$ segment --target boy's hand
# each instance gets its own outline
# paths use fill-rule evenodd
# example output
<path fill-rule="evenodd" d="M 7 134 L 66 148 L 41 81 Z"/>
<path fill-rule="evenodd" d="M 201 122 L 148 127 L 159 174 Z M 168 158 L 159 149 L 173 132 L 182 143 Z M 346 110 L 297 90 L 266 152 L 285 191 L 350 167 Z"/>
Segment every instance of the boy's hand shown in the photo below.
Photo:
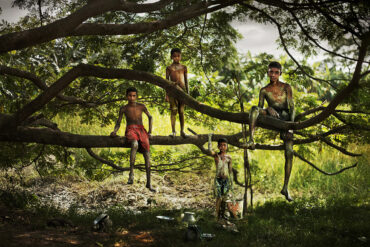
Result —
<path fill-rule="evenodd" d="M 117 137 L 117 136 L 116 132 L 112 131 L 114 132 L 111 132 L 110 137 Z"/>
<path fill-rule="evenodd" d="M 279 114 L 276 110 L 271 107 L 268 107 L 267 110 L 269 114 L 269 115 L 274 117 L 279 118 Z"/>

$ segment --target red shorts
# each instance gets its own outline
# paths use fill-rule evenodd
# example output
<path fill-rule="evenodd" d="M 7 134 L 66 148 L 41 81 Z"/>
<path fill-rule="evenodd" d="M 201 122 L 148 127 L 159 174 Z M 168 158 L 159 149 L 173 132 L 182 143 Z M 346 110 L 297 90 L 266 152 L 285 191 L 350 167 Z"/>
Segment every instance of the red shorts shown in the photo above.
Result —
<path fill-rule="evenodd" d="M 137 140 L 139 144 L 139 148 L 138 151 L 142 153 L 145 152 L 149 152 L 150 148 L 149 141 L 149 136 L 143 125 L 128 125 L 126 128 L 125 135 L 128 140 L 128 141 Z"/>

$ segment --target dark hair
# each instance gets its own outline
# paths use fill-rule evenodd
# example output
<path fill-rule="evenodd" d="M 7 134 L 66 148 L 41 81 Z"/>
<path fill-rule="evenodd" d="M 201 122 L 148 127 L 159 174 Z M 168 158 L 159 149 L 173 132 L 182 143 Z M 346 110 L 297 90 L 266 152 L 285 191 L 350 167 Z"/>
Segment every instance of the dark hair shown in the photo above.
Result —
<path fill-rule="evenodd" d="M 130 87 L 126 89 L 126 96 L 131 92 L 136 92 L 137 95 L 138 93 L 138 92 L 136 88 L 134 87 Z"/>
<path fill-rule="evenodd" d="M 269 63 L 268 68 L 276 68 L 280 70 L 280 73 L 282 71 L 282 67 L 280 63 L 275 61 Z"/>
<path fill-rule="evenodd" d="M 171 56 L 176 52 L 181 53 L 181 50 L 178 48 L 173 48 L 170 53 L 171 55 Z"/>
<path fill-rule="evenodd" d="M 218 140 L 218 146 L 222 143 L 228 143 L 228 140 L 225 138 L 221 138 L 219 139 Z"/>

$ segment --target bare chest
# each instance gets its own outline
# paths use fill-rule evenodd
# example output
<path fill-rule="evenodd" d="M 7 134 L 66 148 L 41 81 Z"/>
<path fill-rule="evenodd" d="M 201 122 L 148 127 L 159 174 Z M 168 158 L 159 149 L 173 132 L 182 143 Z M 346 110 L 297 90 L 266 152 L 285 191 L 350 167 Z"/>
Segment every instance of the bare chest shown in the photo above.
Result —
<path fill-rule="evenodd" d="M 141 119 L 142 113 L 143 112 L 142 107 L 135 105 L 133 106 L 126 106 L 124 111 L 125 115 L 128 120 L 136 120 Z"/>
<path fill-rule="evenodd" d="M 265 89 L 266 100 L 270 103 L 276 102 L 283 103 L 287 101 L 287 92 L 284 86 L 276 86 L 272 87 L 269 87 Z"/>

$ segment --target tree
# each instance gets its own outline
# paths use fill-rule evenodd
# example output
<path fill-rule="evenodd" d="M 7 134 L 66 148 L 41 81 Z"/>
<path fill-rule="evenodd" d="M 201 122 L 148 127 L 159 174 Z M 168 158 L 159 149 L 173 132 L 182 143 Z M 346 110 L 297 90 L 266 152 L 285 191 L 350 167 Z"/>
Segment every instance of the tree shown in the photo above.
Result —
<path fill-rule="evenodd" d="M 52 120 L 56 114 L 72 114 L 76 110 L 88 120 L 99 116 L 105 125 L 113 119 L 114 102 L 122 100 L 111 95 L 122 94 L 129 83 L 142 86 L 144 93 L 160 97 L 163 89 L 170 91 L 173 96 L 182 98 L 187 105 L 196 111 L 218 119 L 239 123 L 248 124 L 249 114 L 245 112 L 225 111 L 200 102 L 175 87 L 173 83 L 162 78 L 155 69 L 166 54 L 155 51 L 158 46 L 164 47 L 175 39 L 189 51 L 199 72 L 209 73 L 217 70 L 235 54 L 232 43 L 239 35 L 226 22 L 236 18 L 242 20 L 248 18 L 261 22 L 275 24 L 280 34 L 280 44 L 295 63 L 296 71 L 307 80 L 326 83 L 337 91 L 328 104 L 309 109 L 297 116 L 298 121 L 293 123 L 261 116 L 256 126 L 272 130 L 285 130 L 292 129 L 301 133 L 304 138 L 295 141 L 295 145 L 321 140 L 349 155 L 356 155 L 324 138 L 333 134 L 346 132 L 355 126 L 365 129 L 368 122 L 358 124 L 340 114 L 344 112 L 336 108 L 341 104 L 348 101 L 353 107 L 348 114 L 364 113 L 363 100 L 355 103 L 351 96 L 354 92 L 361 95 L 364 90 L 368 90 L 368 66 L 367 53 L 369 49 L 370 33 L 366 20 L 369 8 L 365 1 L 343 1 L 335 0 L 315 2 L 311 0 L 292 1 L 272 0 L 245 1 L 235 0 L 221 1 L 189 0 L 185 1 L 163 0 L 152 3 L 141 1 L 97 0 L 63 2 L 51 1 L 37 1 L 51 8 L 62 6 L 61 11 L 44 14 L 40 6 L 29 16 L 13 26 L 3 23 L 0 39 L 1 64 L 0 69 L 1 78 L 2 110 L 0 117 L 0 141 L 7 142 L 35 143 L 84 148 L 101 147 L 120 147 L 126 145 L 125 139 L 113 139 L 103 136 L 76 135 L 58 130 Z M 315 53 L 315 49 L 322 49 L 332 56 L 333 62 L 340 62 L 351 70 L 346 78 L 316 78 L 311 71 L 292 56 L 289 48 L 296 48 L 306 55 Z M 207 139 L 207 135 L 197 135 L 186 139 L 155 136 L 152 140 L 152 145 L 169 145 L 192 144 L 202 149 Z M 343 125 L 333 124 L 328 131 L 313 134 L 305 131 L 329 119 L 334 115 Z M 241 133 L 227 137 L 233 145 L 240 147 Z M 255 148 L 275 150 L 283 147 L 258 144 Z M 32 1 L 15 1 L 21 6 L 33 8 Z M 215 64 L 203 62 L 204 54 L 214 57 Z M 328 48 L 320 44 L 319 40 L 328 43 Z M 161 104 L 157 97 L 152 103 Z M 308 118 L 311 113 L 319 113 Z M 109 113 L 102 115 L 103 110 Z M 33 84 L 26 84 L 25 80 Z"/>

